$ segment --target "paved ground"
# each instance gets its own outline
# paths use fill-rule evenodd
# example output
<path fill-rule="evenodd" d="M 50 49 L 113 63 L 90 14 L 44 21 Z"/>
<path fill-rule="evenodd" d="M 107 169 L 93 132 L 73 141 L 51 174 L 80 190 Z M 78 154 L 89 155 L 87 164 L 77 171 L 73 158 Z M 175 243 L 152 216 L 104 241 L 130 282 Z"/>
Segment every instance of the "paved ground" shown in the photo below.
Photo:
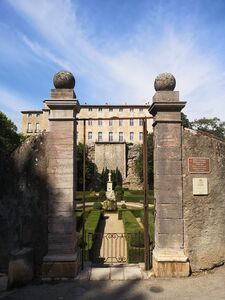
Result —
<path fill-rule="evenodd" d="M 35 284 L 0 295 L 0 299 L 9 300 L 72 300 L 76 299 L 87 300 L 148 300 L 154 299 L 155 300 L 161 299 L 168 300 L 181 300 L 185 299 L 198 300 L 225 300 L 225 266 L 224 266 L 207 274 L 180 279 L 160 279 L 152 278 L 148 280 L 107 281 L 68 281 L 55 283 Z"/>
<path fill-rule="evenodd" d="M 104 233 L 108 235 L 103 236 L 101 244 L 100 255 L 100 257 L 103 257 L 108 260 L 106 262 L 116 263 L 119 257 L 123 258 L 123 259 L 127 260 L 127 243 L 125 238 L 123 234 L 124 232 L 123 220 L 118 220 L 118 214 L 116 213 L 105 213 L 104 217 L 105 219 L 105 224 Z M 118 233 L 116 234 L 109 234 L 111 233 Z"/>
<path fill-rule="evenodd" d="M 103 265 L 100 267 L 95 267 L 91 266 L 91 263 L 86 262 L 84 266 L 84 270 L 80 272 L 78 276 L 74 279 L 77 280 L 111 280 L 113 281 L 118 280 L 122 281 L 127 280 L 146 280 L 153 276 L 152 271 L 145 271 L 144 268 L 144 263 L 134 264 L 123 265 L 117 264 L 113 264 L 110 266 Z"/>

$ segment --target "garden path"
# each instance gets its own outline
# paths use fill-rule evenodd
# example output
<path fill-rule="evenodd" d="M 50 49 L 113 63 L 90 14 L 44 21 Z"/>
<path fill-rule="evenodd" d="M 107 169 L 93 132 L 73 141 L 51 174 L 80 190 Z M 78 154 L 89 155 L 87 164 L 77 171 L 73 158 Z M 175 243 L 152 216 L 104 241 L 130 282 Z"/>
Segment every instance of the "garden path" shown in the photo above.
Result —
<path fill-rule="evenodd" d="M 124 230 L 123 222 L 122 220 L 118 220 L 118 213 L 105 213 L 105 218 L 106 224 L 105 222 L 104 236 L 102 242 L 100 253 L 101 257 L 103 257 L 106 259 L 106 263 L 119 263 L 121 258 L 121 262 L 125 262 L 127 259 L 127 242 L 124 235 L 123 236 Z M 114 233 L 113 235 L 109 233 Z"/>

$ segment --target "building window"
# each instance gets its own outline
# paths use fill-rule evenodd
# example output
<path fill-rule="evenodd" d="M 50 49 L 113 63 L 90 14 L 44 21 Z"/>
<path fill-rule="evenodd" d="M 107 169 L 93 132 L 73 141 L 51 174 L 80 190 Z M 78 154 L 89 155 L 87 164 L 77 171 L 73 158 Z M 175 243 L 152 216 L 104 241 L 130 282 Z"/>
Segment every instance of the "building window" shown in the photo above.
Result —
<path fill-rule="evenodd" d="M 109 142 L 112 142 L 113 140 L 113 132 L 109 132 Z"/>
<path fill-rule="evenodd" d="M 36 131 L 36 133 L 40 132 L 40 123 L 36 123 L 35 133 Z"/>
<path fill-rule="evenodd" d="M 99 119 L 98 121 L 98 125 L 101 126 L 102 126 L 102 119 Z"/>
<path fill-rule="evenodd" d="M 130 126 L 134 126 L 134 119 L 130 119 Z"/>
<path fill-rule="evenodd" d="M 130 140 L 133 141 L 134 137 L 134 132 L 130 132 Z"/>
<path fill-rule="evenodd" d="M 36 117 L 39 117 L 40 115 L 40 113 L 38 113 L 37 112 Z"/>
<path fill-rule="evenodd" d="M 113 126 L 113 120 L 109 120 L 109 126 Z"/>
<path fill-rule="evenodd" d="M 92 132 L 88 132 L 88 140 L 92 140 Z"/>
<path fill-rule="evenodd" d="M 98 109 L 99 112 L 102 112 L 102 108 L 100 106 Z"/>
<path fill-rule="evenodd" d="M 139 108 L 139 112 L 143 112 L 143 108 Z"/>
<path fill-rule="evenodd" d="M 123 112 L 123 108 L 119 108 L 119 112 Z"/>
<path fill-rule="evenodd" d="M 119 126 L 123 126 L 123 120 L 119 120 Z"/>
<path fill-rule="evenodd" d="M 92 108 L 90 107 L 89 106 L 88 111 L 92 111 Z"/>
<path fill-rule="evenodd" d="M 109 112 L 112 112 L 113 110 L 113 108 L 111 106 L 109 109 Z"/>
<path fill-rule="evenodd" d="M 101 142 L 102 140 L 102 132 L 98 132 L 98 142 Z"/>
<path fill-rule="evenodd" d="M 92 126 L 92 120 L 88 120 L 88 126 Z"/>
<path fill-rule="evenodd" d="M 123 142 L 123 132 L 119 132 L 119 141 L 122 142 Z"/>
<path fill-rule="evenodd" d="M 143 139 L 143 132 L 139 132 L 139 140 L 142 141 Z"/>
<path fill-rule="evenodd" d="M 32 123 L 28 123 L 27 126 L 27 132 L 30 133 L 32 132 Z"/>
<path fill-rule="evenodd" d="M 134 108 L 130 108 L 130 112 L 133 112 L 134 110 Z"/>
<path fill-rule="evenodd" d="M 139 126 L 143 126 L 143 119 L 139 119 Z"/>

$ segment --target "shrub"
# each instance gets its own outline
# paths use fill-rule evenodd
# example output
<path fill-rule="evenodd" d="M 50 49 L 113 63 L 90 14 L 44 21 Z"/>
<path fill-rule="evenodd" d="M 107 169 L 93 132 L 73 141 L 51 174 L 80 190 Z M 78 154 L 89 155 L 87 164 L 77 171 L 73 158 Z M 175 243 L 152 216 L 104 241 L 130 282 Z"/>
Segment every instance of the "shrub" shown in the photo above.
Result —
<path fill-rule="evenodd" d="M 106 199 L 106 195 L 105 191 L 100 191 L 99 193 L 98 200 L 100 201 L 104 201 Z"/>
<path fill-rule="evenodd" d="M 93 209 L 96 210 L 101 210 L 102 208 L 102 206 L 101 202 L 95 202 L 93 205 Z"/>
<path fill-rule="evenodd" d="M 127 207 L 127 206 L 124 202 L 121 206 L 122 209 L 126 209 Z"/>
<path fill-rule="evenodd" d="M 116 201 L 120 201 L 123 200 L 124 192 L 123 188 L 122 187 L 122 186 L 117 185 L 115 188 L 115 193 Z"/>
<path fill-rule="evenodd" d="M 128 245 L 136 247 L 143 247 L 144 245 L 144 234 L 143 230 L 138 223 L 132 212 L 128 210 L 124 210 L 122 213 L 122 219 L 124 224 L 125 232 L 128 236 Z"/>
<path fill-rule="evenodd" d="M 97 230 L 102 214 L 103 213 L 99 210 L 92 210 L 89 214 L 86 220 L 85 225 L 85 239 L 84 258 L 87 260 L 89 260 L 91 253 L 94 247 L 94 235 Z"/>
<path fill-rule="evenodd" d="M 103 203 L 103 209 L 107 211 L 113 211 L 117 210 L 117 205 L 116 201 L 112 200 L 105 200 Z"/>

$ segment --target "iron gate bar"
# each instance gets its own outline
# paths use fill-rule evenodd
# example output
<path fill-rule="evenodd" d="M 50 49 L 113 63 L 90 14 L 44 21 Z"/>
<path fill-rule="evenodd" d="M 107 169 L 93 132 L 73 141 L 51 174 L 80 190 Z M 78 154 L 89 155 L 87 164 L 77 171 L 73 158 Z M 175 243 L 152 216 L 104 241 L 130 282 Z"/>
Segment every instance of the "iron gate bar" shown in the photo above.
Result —
<path fill-rule="evenodd" d="M 84 267 L 84 250 L 85 244 L 84 246 L 85 240 L 85 236 L 84 238 L 85 232 L 85 198 L 86 180 L 85 176 L 86 164 L 86 121 L 84 118 L 83 123 L 84 127 L 83 134 L 83 169 L 83 204 L 83 210 L 82 235 L 82 263 L 81 268 L 83 271 Z"/>
<path fill-rule="evenodd" d="M 85 209 L 85 179 L 86 157 L 86 120 L 91 120 L 96 121 L 100 119 L 103 120 L 116 120 L 123 119 L 121 120 L 139 119 L 143 119 L 143 168 L 144 190 L 144 245 L 145 245 L 144 249 L 145 269 L 149 270 L 151 266 L 150 257 L 150 239 L 148 219 L 148 201 L 147 196 L 148 186 L 147 163 L 147 119 L 153 119 L 153 117 L 118 117 L 114 116 L 109 118 L 78 118 L 75 120 L 84 122 L 83 139 L 83 143 L 84 147 L 83 152 L 83 217 L 84 219 Z M 82 270 L 84 266 L 84 244 L 85 240 L 84 225 L 84 220 L 83 218 L 82 233 Z"/>

